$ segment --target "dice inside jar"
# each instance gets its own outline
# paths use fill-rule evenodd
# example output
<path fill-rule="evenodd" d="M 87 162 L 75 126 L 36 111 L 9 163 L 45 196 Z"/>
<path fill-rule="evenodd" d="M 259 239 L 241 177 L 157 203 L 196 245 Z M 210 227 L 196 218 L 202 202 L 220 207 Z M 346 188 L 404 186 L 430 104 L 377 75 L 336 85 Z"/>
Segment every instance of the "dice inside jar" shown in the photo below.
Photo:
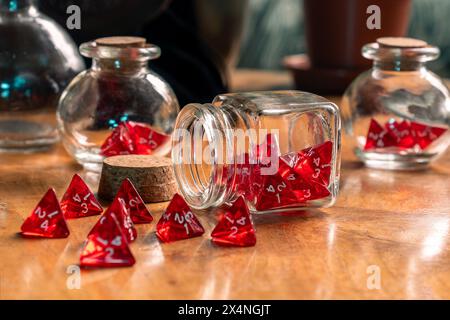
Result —
<path fill-rule="evenodd" d="M 92 67 L 78 75 L 65 90 L 60 100 L 58 111 L 58 124 L 64 146 L 73 157 L 88 170 L 99 171 L 104 157 L 128 154 L 144 154 L 165 155 L 170 152 L 170 138 L 179 109 L 178 101 L 169 85 L 158 75 L 148 68 L 148 60 L 159 58 L 160 50 L 156 45 L 147 44 L 145 39 L 133 37 L 111 37 L 85 43 L 80 46 L 80 53 L 93 59 Z"/>
<path fill-rule="evenodd" d="M 408 38 L 379 38 L 377 42 L 365 45 L 362 50 L 364 57 L 374 60 L 372 69 L 360 75 L 349 87 L 344 96 L 341 107 L 345 131 L 352 139 L 355 153 L 368 167 L 395 170 L 408 170 L 423 169 L 445 152 L 450 142 L 450 132 L 448 128 L 450 121 L 450 102 L 449 93 L 445 85 L 437 75 L 428 70 L 425 63 L 436 59 L 439 55 L 439 49 L 420 40 Z"/>
<path fill-rule="evenodd" d="M 329 207 L 336 201 L 339 185 L 340 151 L 340 119 L 338 107 L 320 96 L 298 91 L 270 91 L 218 95 L 211 104 L 190 104 L 184 107 L 177 118 L 172 143 L 172 158 L 180 191 L 191 207 L 202 209 L 233 203 L 239 196 L 243 196 L 250 210 L 255 213 L 283 212 L 315 207 Z"/>

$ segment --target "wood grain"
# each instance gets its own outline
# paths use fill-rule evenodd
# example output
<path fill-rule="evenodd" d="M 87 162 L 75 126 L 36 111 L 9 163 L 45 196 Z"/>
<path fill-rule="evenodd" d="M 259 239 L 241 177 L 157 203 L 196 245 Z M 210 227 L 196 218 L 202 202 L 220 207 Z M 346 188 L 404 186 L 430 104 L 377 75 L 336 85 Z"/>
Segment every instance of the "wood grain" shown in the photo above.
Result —
<path fill-rule="evenodd" d="M 94 191 L 99 176 L 84 173 L 59 146 L 47 153 L 23 155 L 0 154 L 0 299 L 7 299 L 222 299 L 324 299 L 445 298 L 450 299 L 450 153 L 440 159 L 430 170 L 416 173 L 380 171 L 364 168 L 357 162 L 351 152 L 344 147 L 341 190 L 337 204 L 333 208 L 286 215 L 257 216 L 255 220 L 258 242 L 253 248 L 219 248 L 210 243 L 209 234 L 217 221 L 213 212 L 200 212 L 199 217 L 206 230 L 204 237 L 162 245 L 155 236 L 155 224 L 167 204 L 153 204 L 148 206 L 155 218 L 151 225 L 138 225 L 138 240 L 130 246 L 138 262 L 133 268 L 81 271 L 81 290 L 70 290 L 66 284 L 71 275 L 66 272 L 70 265 L 77 265 L 80 246 L 98 217 L 92 217 L 68 221 L 71 232 L 69 239 L 55 240 L 22 239 L 17 233 L 23 221 L 49 186 L 53 186 L 61 197 L 74 172 L 79 172 Z M 367 282 L 373 268 L 379 268 L 381 279 L 381 289 L 368 289 Z"/>

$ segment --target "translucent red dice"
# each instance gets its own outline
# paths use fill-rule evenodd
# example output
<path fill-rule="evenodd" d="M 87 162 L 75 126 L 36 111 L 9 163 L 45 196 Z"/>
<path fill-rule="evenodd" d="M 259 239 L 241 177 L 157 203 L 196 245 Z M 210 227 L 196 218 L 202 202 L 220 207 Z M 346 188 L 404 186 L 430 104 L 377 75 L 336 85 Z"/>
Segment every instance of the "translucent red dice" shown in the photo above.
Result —
<path fill-rule="evenodd" d="M 123 232 L 118 218 L 115 213 L 109 211 L 109 215 L 103 215 L 95 227 L 89 234 L 80 255 L 80 266 L 87 267 L 119 267 L 130 266 L 134 264 L 135 260 L 129 248 L 127 239 Z"/>
<path fill-rule="evenodd" d="M 130 243 L 136 239 L 137 235 L 137 231 L 131 218 L 128 211 L 124 205 L 125 204 L 116 197 L 104 214 L 101 217 L 97 223 L 90 232 L 90 234 L 96 233 L 98 228 L 101 228 L 102 223 L 100 222 L 110 215 L 114 215 L 118 222 L 120 227 L 128 242 Z"/>
<path fill-rule="evenodd" d="M 395 137 L 387 130 L 380 125 L 376 120 L 372 119 L 371 120 L 368 132 L 365 145 L 364 150 L 368 150 L 378 148 L 384 148 L 389 147 L 396 146 L 397 142 Z"/>
<path fill-rule="evenodd" d="M 255 208 L 259 211 L 270 210 L 276 208 L 281 208 L 300 203 L 296 196 L 293 185 L 287 179 L 285 180 L 278 172 L 274 175 L 268 175 L 264 177 L 264 181 L 256 197 L 256 201 Z"/>
<path fill-rule="evenodd" d="M 168 143 L 170 139 L 170 135 L 159 133 L 148 126 L 148 125 L 130 121 L 126 121 L 119 124 L 105 141 L 101 147 L 101 154 L 105 156 L 111 156 L 125 154 L 152 154 L 154 150 L 164 144 Z"/>
<path fill-rule="evenodd" d="M 110 135 L 105 141 L 101 147 L 101 154 L 108 157 L 110 156 L 128 154 L 135 154 L 136 150 L 132 135 L 129 129 L 131 129 L 126 124 L 126 122 L 122 122 L 114 129 Z"/>
<path fill-rule="evenodd" d="M 70 233 L 54 190 L 53 189 L 49 189 L 40 201 L 29 217 L 24 222 L 21 227 L 21 235 L 29 237 L 58 238 L 66 238 Z"/>
<path fill-rule="evenodd" d="M 323 198 L 329 196 L 330 194 L 328 187 L 330 180 L 333 145 L 331 141 L 327 141 L 322 144 L 302 150 L 299 154 L 298 160 L 294 167 L 296 172 L 303 180 L 307 186 L 304 191 L 311 195 L 305 198 L 308 200 L 313 200 Z"/>
<path fill-rule="evenodd" d="M 419 150 L 424 150 L 431 144 L 447 131 L 446 129 L 428 126 L 418 123 L 405 120 L 399 122 L 393 119 L 387 121 L 383 128 L 376 120 L 372 119 L 367 136 L 364 150 L 378 149 L 392 147 L 403 149 L 417 148 Z"/>
<path fill-rule="evenodd" d="M 412 122 L 411 125 L 411 129 L 414 134 L 416 142 L 421 149 L 425 149 L 432 143 L 447 131 L 447 129 L 446 129 L 435 127 L 426 126 L 418 123 Z"/>
<path fill-rule="evenodd" d="M 183 198 L 178 194 L 175 195 L 168 206 L 165 212 L 161 217 L 156 227 L 156 236 L 163 242 L 169 242 L 191 238 L 200 236 L 204 233 L 204 229 L 201 224 Z"/>
<path fill-rule="evenodd" d="M 230 208 L 225 210 L 222 214 L 218 223 L 211 234 L 212 242 L 221 246 L 234 246 L 243 247 L 254 246 L 256 243 L 256 238 L 255 231 L 249 212 L 248 208 L 243 197 L 239 197 Z"/>
<path fill-rule="evenodd" d="M 260 211 L 296 206 L 311 200 L 321 199 L 329 196 L 330 194 L 328 187 L 330 181 L 333 146 L 332 141 L 328 141 L 322 144 L 302 150 L 296 154 L 290 153 L 279 157 L 278 171 L 272 175 L 261 175 L 262 182 L 252 184 L 258 186 L 260 192 L 257 192 L 255 208 Z"/>
<path fill-rule="evenodd" d="M 129 214 L 134 224 L 143 224 L 152 222 L 153 218 L 141 197 L 131 181 L 127 177 L 122 183 L 117 193 L 116 198 L 123 203 Z"/>
<path fill-rule="evenodd" d="M 395 137 L 396 142 L 395 145 L 401 148 L 413 148 L 416 142 L 412 131 L 409 122 L 405 120 L 400 122 L 394 120 L 390 120 L 385 124 L 385 128 L 391 136 Z"/>
<path fill-rule="evenodd" d="M 85 217 L 89 216 L 98 215 L 102 213 L 103 209 L 91 190 L 89 188 L 83 180 L 78 174 L 75 174 L 72 179 L 70 184 L 62 198 L 61 203 L 61 208 L 63 212 L 66 219 L 71 219 Z"/>
<path fill-rule="evenodd" d="M 169 142 L 171 138 L 171 136 L 156 131 L 146 125 L 133 122 L 127 122 L 132 129 L 134 141 L 136 145 L 136 154 L 151 154 L 159 147 Z"/>

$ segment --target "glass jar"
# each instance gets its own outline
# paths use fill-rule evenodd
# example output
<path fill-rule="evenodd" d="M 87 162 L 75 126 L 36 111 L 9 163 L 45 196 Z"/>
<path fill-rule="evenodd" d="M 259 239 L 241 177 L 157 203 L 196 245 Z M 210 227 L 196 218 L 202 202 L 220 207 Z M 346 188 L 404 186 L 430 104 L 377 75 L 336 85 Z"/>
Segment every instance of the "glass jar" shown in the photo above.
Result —
<path fill-rule="evenodd" d="M 436 59 L 439 55 L 439 49 L 420 40 L 405 38 L 379 38 L 377 42 L 365 45 L 362 50 L 363 57 L 374 60 L 373 68 L 357 77 L 345 92 L 341 106 L 341 110 L 345 131 L 349 134 L 356 156 L 369 167 L 385 169 L 409 170 L 425 168 L 431 161 L 443 154 L 450 142 L 448 127 L 450 120 L 450 103 L 448 90 L 439 77 L 427 69 L 425 63 Z"/>
<path fill-rule="evenodd" d="M 78 75 L 65 90 L 61 97 L 57 114 L 60 133 L 66 150 L 86 169 L 92 171 L 100 171 L 103 158 L 120 154 L 144 154 L 165 155 L 170 152 L 170 138 L 179 109 L 178 101 L 169 85 L 158 75 L 148 69 L 148 60 L 159 58 L 160 50 L 157 46 L 145 43 L 145 39 L 132 37 L 111 37 L 85 43 L 80 46 L 80 54 L 93 59 L 92 67 Z"/>
<path fill-rule="evenodd" d="M 75 45 L 66 32 L 52 20 L 39 12 L 33 0 L 0 0 L 0 151 L 30 151 L 47 147 L 58 140 L 55 112 L 59 96 L 71 79 L 85 67 L 81 57 L 78 53 Z"/>
<path fill-rule="evenodd" d="M 327 207 L 334 203 L 338 192 L 340 160 L 340 118 L 338 108 L 331 102 L 321 97 L 308 93 L 296 91 L 274 91 L 227 94 L 217 96 L 212 103 L 200 104 L 190 104 L 184 107 L 178 116 L 172 140 L 172 158 L 174 165 L 176 179 L 180 190 L 187 202 L 194 208 L 202 209 L 230 204 L 240 196 L 244 197 L 251 211 L 255 213 L 283 212 L 314 207 Z"/>

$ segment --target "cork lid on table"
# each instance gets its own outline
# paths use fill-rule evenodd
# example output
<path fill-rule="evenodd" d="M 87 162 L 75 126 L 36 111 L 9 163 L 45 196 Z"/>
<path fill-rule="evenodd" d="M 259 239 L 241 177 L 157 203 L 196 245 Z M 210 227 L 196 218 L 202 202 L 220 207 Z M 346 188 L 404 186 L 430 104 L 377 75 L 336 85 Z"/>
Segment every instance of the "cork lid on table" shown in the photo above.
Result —
<path fill-rule="evenodd" d="M 106 200 L 112 200 L 119 189 L 122 182 L 126 178 L 130 179 L 140 194 L 144 202 L 161 202 L 170 200 L 177 191 L 177 186 L 171 160 L 170 158 L 160 157 L 148 155 L 121 155 L 107 158 L 104 161 L 100 181 L 98 193 L 99 197 Z"/>

